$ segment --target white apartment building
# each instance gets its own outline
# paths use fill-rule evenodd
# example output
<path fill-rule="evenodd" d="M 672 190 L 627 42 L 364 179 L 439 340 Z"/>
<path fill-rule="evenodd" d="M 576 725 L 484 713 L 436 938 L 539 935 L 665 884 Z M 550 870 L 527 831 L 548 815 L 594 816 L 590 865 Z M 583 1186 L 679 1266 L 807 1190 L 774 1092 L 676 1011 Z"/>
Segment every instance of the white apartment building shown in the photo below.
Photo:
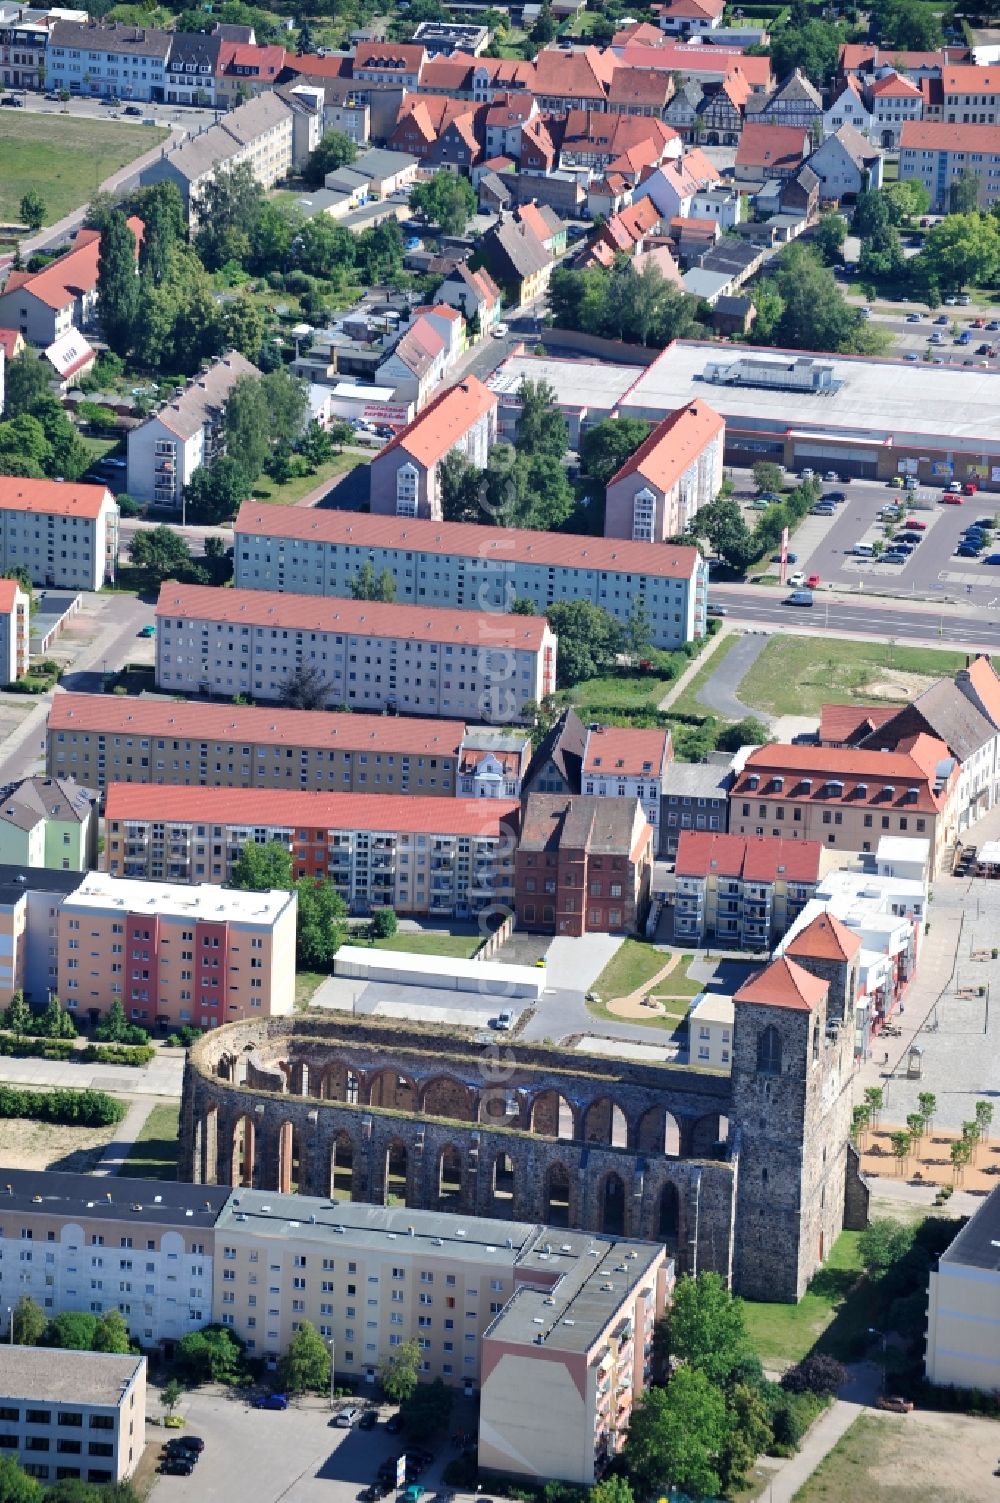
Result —
<path fill-rule="evenodd" d="M 145 1450 L 146 1357 L 5 1344 L 0 1350 L 0 1453 L 16 1461 L 28 1475 L 44 1482 L 75 1478 L 91 1484 L 114 1484 L 130 1477 Z"/>
<path fill-rule="evenodd" d="M 68 1310 L 99 1314 L 118 1309 L 134 1338 L 146 1347 L 175 1340 L 212 1320 L 213 1278 L 212 1228 L 231 1191 L 226 1187 L 147 1181 L 115 1176 L 104 1181 L 70 1173 L 3 1168 L 0 1180 L 0 1299 L 5 1309 L 23 1295 L 34 1299 L 49 1316 Z"/>
<path fill-rule="evenodd" d="M 688 1035 L 688 1063 L 703 1068 L 731 1071 L 734 1007 L 732 996 L 714 993 L 702 993 L 694 1000 L 687 1015 Z"/>
<path fill-rule="evenodd" d="M 197 224 L 197 202 L 204 185 L 219 167 L 228 170 L 243 162 L 249 163 L 258 182 L 267 190 L 288 176 L 294 163 L 294 109 L 272 90 L 244 103 L 198 134 L 185 138 L 173 148 L 164 147 L 160 157 L 142 170 L 139 182 L 144 186 L 163 181 L 173 181 L 181 192 L 192 226 Z"/>
<path fill-rule="evenodd" d="M 659 853 L 662 804 L 666 774 L 672 759 L 672 744 L 669 730 L 646 729 L 592 725 L 588 728 L 581 773 L 581 792 L 585 795 L 638 799 L 655 836 L 654 848 Z"/>
<path fill-rule="evenodd" d="M 27 671 L 29 660 L 29 598 L 15 579 L 0 579 L 0 684 L 13 683 Z"/>
<path fill-rule="evenodd" d="M 377 574 L 386 568 L 395 580 L 397 601 L 501 613 L 518 597 L 532 599 L 540 613 L 555 602 L 586 598 L 627 623 L 638 599 L 643 599 L 653 629 L 653 645 L 671 650 L 706 633 L 708 566 L 696 548 L 670 544 L 659 546 L 616 539 L 278 506 L 246 502 L 235 523 L 235 585 L 254 591 L 293 591 L 305 595 L 347 596 L 358 569 L 369 559 Z"/>
<path fill-rule="evenodd" d="M 45 85 L 50 90 L 66 90 L 75 95 L 100 95 L 138 101 L 161 101 L 165 99 L 166 65 L 171 45 L 171 34 L 156 28 L 104 23 L 93 19 L 83 22 L 58 19 L 51 27 L 46 57 Z"/>
<path fill-rule="evenodd" d="M 0 475 L 0 569 L 25 566 L 35 585 L 93 591 L 115 578 L 119 537 L 119 511 L 111 492 L 104 485 L 53 481 Z"/>
<path fill-rule="evenodd" d="M 145 421 L 129 431 L 127 443 L 127 491 L 135 499 L 180 510 L 183 490 L 199 467 L 209 466 L 225 452 L 224 420 L 226 400 L 239 378 L 261 374 L 255 366 L 236 351 L 230 351 L 189 381 Z"/>
<path fill-rule="evenodd" d="M 440 464 L 447 454 L 456 451 L 479 470 L 484 470 L 497 433 L 497 396 L 474 376 L 469 376 L 436 397 L 422 412 L 375 456 L 369 468 L 371 513 L 441 520 Z"/>
<path fill-rule="evenodd" d="M 524 706 L 555 691 L 557 639 L 544 617 L 504 616 L 348 599 L 318 600 L 314 597 L 241 589 L 216 589 L 165 582 L 157 606 L 157 682 L 165 692 L 206 693 L 229 697 L 242 693 L 261 700 L 279 700 L 290 677 L 299 667 L 316 669 L 328 686 L 327 705 L 361 710 L 396 709 L 405 713 L 506 723 L 525 719 Z"/>

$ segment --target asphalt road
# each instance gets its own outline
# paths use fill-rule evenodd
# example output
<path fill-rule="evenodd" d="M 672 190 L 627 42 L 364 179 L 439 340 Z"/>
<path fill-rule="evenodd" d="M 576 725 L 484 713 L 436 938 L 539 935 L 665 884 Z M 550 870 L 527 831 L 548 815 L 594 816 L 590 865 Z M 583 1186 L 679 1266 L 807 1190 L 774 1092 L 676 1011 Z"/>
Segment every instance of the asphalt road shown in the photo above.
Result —
<path fill-rule="evenodd" d="M 912 608 L 903 603 L 877 599 L 847 600 L 833 592 L 816 594 L 813 608 L 797 608 L 783 604 L 788 592 L 759 586 L 712 584 L 712 596 L 727 607 L 728 619 L 753 625 L 781 625 L 799 632 L 833 632 L 885 641 L 940 642 L 944 645 L 995 652 L 1000 651 L 1000 603 L 992 616 L 958 607 Z"/>

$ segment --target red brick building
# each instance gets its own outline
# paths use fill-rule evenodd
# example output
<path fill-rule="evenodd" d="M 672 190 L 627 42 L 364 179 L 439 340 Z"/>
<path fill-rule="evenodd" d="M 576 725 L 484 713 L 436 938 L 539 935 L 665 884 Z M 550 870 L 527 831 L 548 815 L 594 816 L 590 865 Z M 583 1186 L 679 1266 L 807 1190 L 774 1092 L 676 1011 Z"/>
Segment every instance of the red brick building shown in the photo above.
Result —
<path fill-rule="evenodd" d="M 648 907 L 652 868 L 654 833 L 637 799 L 614 799 L 556 794 L 530 794 L 525 802 L 520 841 L 515 858 L 514 899 L 518 928 L 575 937 L 590 932 L 632 932 L 643 924 Z"/>

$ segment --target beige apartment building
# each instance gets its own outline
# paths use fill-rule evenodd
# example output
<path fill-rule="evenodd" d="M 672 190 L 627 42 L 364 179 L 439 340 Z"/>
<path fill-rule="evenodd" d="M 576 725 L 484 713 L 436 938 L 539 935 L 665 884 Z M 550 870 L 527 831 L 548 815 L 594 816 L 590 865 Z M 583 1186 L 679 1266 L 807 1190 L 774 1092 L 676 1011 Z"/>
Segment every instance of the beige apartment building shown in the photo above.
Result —
<path fill-rule="evenodd" d="M 145 1449 L 146 1357 L 4 1344 L 0 1349 L 0 1451 L 16 1461 L 28 1475 L 44 1482 L 75 1478 L 91 1484 L 114 1484 L 130 1478 Z"/>
<path fill-rule="evenodd" d="M 733 782 L 729 795 L 729 831 L 731 835 L 766 835 L 819 843 L 845 851 L 871 852 L 885 835 L 922 836 L 930 842 L 930 876 L 936 872 L 943 849 L 957 831 L 959 766 L 942 741 L 923 733 L 913 737 L 906 752 L 866 751 L 860 749 L 774 743 L 754 750 Z"/>
<path fill-rule="evenodd" d="M 27 569 L 34 585 L 95 591 L 116 577 L 119 512 L 111 492 L 104 485 L 73 483 L 0 475 L 0 571 L 20 566 Z"/>
<path fill-rule="evenodd" d="M 193 886 L 137 881 L 90 872 L 60 906 L 56 924 L 58 993 L 70 1009 L 105 1012 L 113 1000 L 120 1001 L 130 1019 L 147 1027 L 191 1024 L 204 1028 L 242 1019 L 291 1013 L 293 1007 L 296 900 L 294 893 L 227 890 L 206 884 Z"/>
<path fill-rule="evenodd" d="M 932 1384 L 996 1393 L 1000 1388 L 1000 1189 L 994 1189 L 940 1257 L 929 1278 L 926 1360 L 926 1378 Z"/>
<path fill-rule="evenodd" d="M 113 877 L 166 879 L 172 882 L 227 882 L 244 846 L 278 840 L 292 852 L 294 876 L 329 878 L 354 914 L 389 905 L 403 914 L 467 917 L 512 896 L 514 849 L 519 808 L 517 800 L 431 798 L 277 790 L 177 789 L 165 809 L 162 790 L 152 785 L 111 784 L 106 796 L 104 866 Z"/>
<path fill-rule="evenodd" d="M 169 581 L 162 586 L 157 606 L 157 683 L 164 691 L 279 700 L 291 675 L 300 667 L 315 670 L 328 685 L 327 704 L 367 710 L 390 709 L 416 714 L 507 722 L 525 720 L 525 705 L 542 700 L 555 689 L 557 640 L 544 616 L 530 617 L 336 598 L 330 599 L 234 588 L 218 589 Z"/>
<path fill-rule="evenodd" d="M 453 721 L 344 712 L 299 711 L 282 708 L 195 703 L 85 694 L 66 693 L 55 696 L 47 721 L 46 761 L 50 776 L 71 776 L 83 786 L 100 789 L 112 782 L 247 788 L 293 788 L 347 792 L 413 793 L 423 797 L 454 797 L 465 745 L 462 728 Z"/>

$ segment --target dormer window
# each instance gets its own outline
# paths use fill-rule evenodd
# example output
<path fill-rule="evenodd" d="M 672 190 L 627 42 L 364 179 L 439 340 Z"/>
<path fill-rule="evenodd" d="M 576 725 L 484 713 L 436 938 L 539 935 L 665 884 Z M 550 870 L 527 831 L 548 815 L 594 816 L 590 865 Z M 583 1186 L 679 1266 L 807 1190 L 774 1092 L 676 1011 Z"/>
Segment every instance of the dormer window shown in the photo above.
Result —
<path fill-rule="evenodd" d="M 865 783 L 858 783 L 855 790 L 856 794 L 859 798 L 867 798 L 868 794 L 868 785 Z"/>
<path fill-rule="evenodd" d="M 919 789 L 916 787 L 907 788 L 906 798 L 910 801 L 917 801 L 919 794 Z"/>
<path fill-rule="evenodd" d="M 759 776 L 756 774 L 751 774 L 748 779 L 748 786 L 750 790 L 755 791 L 759 788 Z"/>
<path fill-rule="evenodd" d="M 895 790 L 893 785 L 884 785 L 881 792 L 881 796 L 886 799 L 892 800 L 895 795 Z"/>

